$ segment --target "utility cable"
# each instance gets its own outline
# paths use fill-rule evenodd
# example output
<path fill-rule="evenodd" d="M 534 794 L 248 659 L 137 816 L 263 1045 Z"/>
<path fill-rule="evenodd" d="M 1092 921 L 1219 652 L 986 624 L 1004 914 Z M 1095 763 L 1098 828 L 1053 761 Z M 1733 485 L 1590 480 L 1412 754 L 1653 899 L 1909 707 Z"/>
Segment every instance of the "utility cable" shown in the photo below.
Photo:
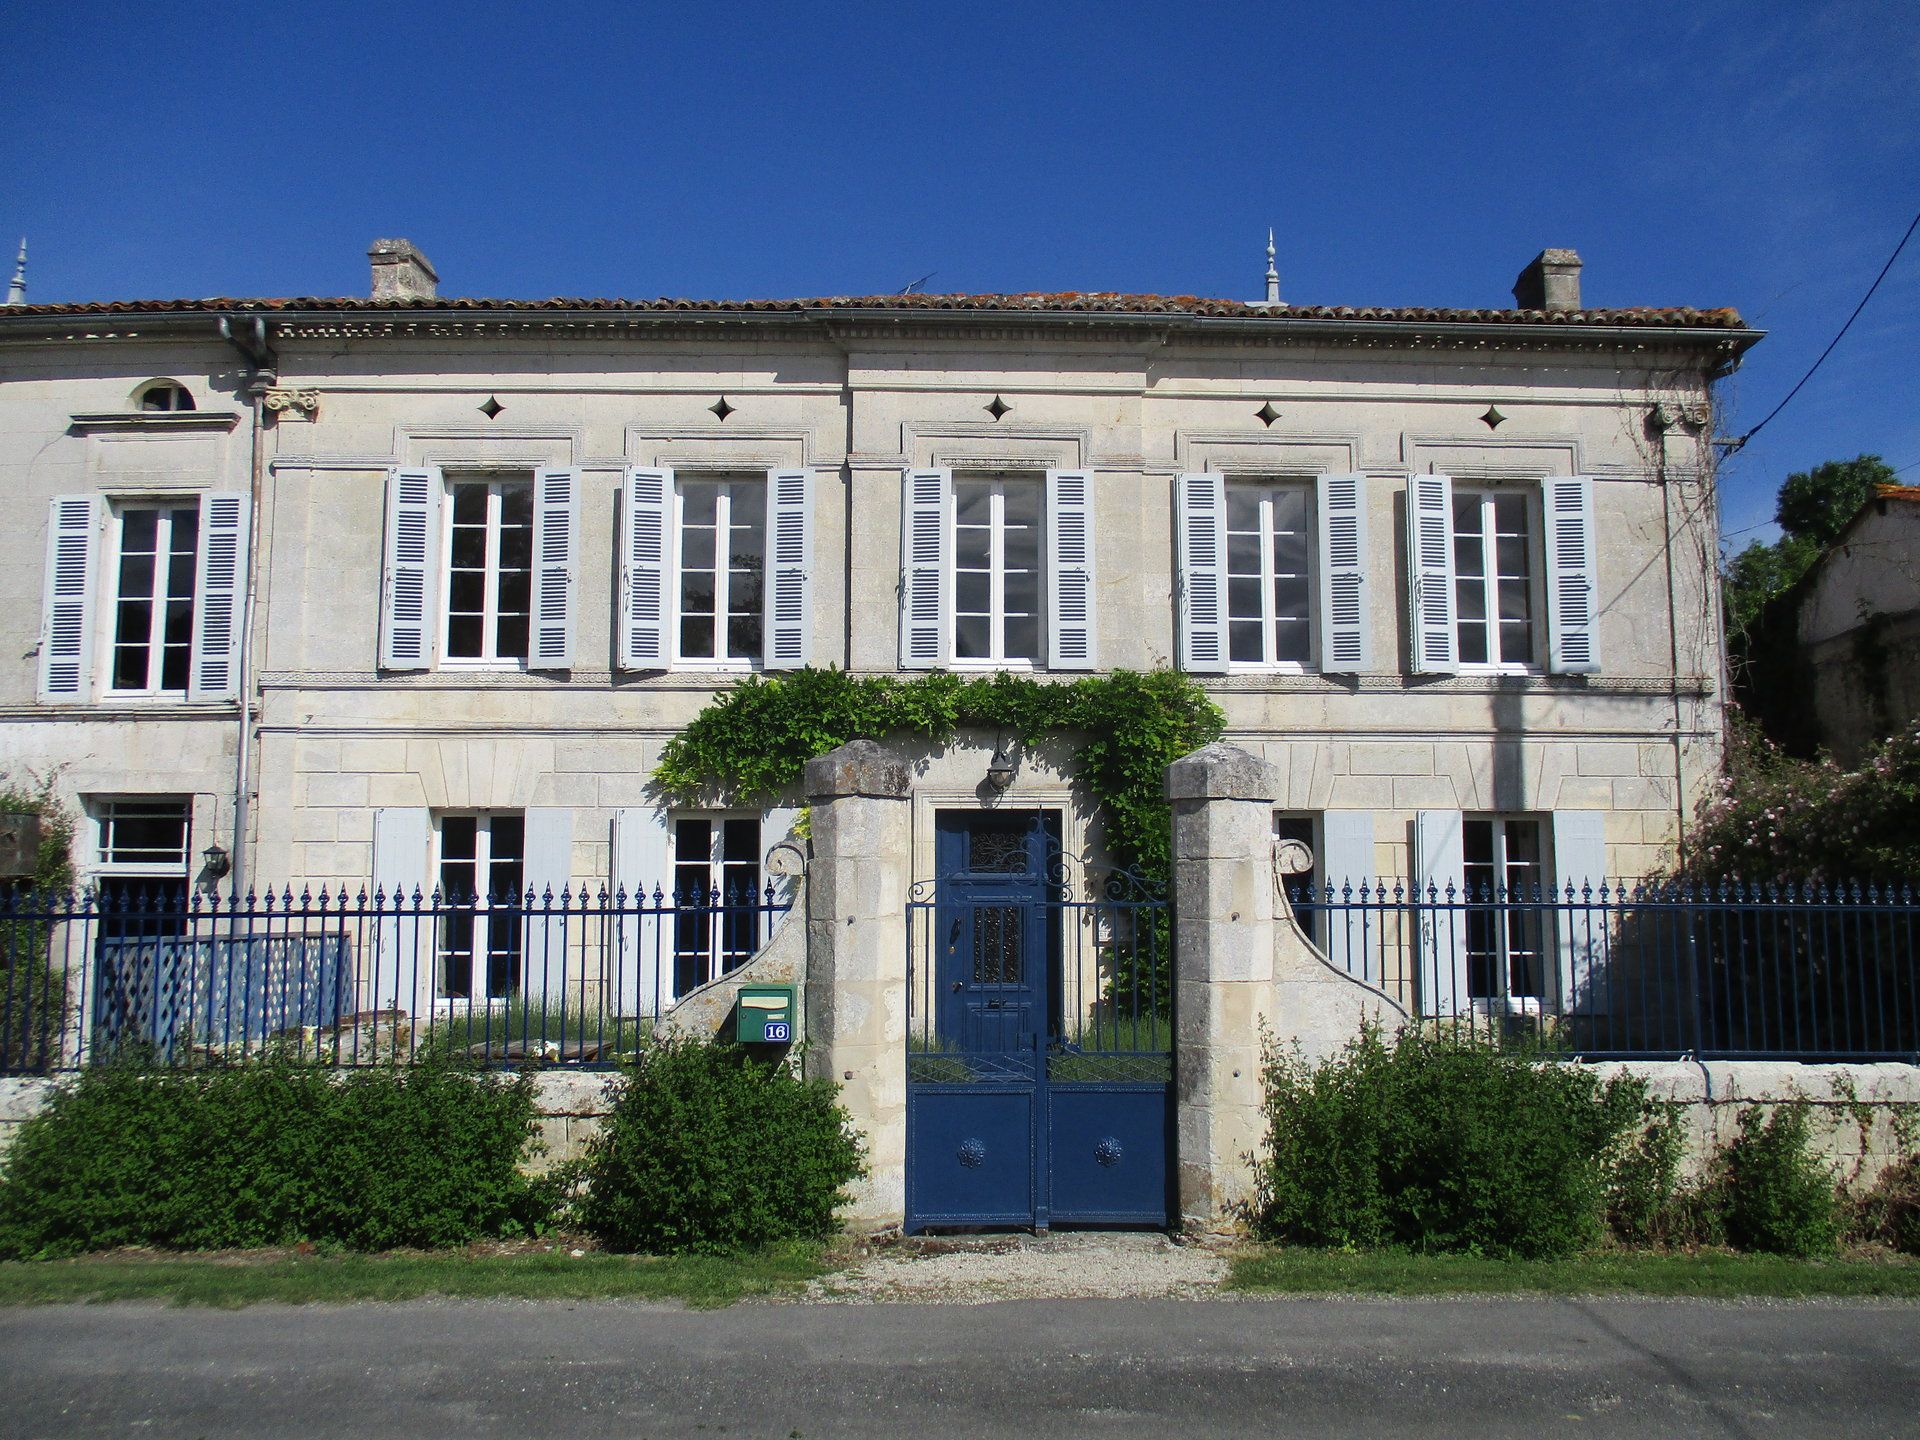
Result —
<path fill-rule="evenodd" d="M 1872 284 L 1845 323 L 1802 378 L 1774 408 L 1759 422 L 1744 434 L 1733 440 L 1720 443 L 1728 455 L 1737 452 L 1766 426 L 1800 391 L 1844 337 L 1879 287 L 1920 225 L 1920 212 L 1917 212 L 1902 238 Z"/>

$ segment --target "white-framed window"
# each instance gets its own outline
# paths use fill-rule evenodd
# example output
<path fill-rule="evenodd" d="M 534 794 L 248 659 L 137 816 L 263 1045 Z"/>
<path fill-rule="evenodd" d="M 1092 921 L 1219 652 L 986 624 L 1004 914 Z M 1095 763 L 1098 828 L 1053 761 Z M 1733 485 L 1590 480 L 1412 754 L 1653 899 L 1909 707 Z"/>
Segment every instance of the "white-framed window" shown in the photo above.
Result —
<path fill-rule="evenodd" d="M 95 823 L 97 871 L 101 874 L 156 877 L 185 877 L 191 859 L 191 802 L 187 798 L 166 796 L 98 798 L 89 805 Z"/>
<path fill-rule="evenodd" d="M 1454 581 L 1458 659 L 1462 668 L 1533 669 L 1538 663 L 1537 613 L 1534 511 L 1530 494 L 1517 489 L 1455 490 L 1453 496 Z"/>
<path fill-rule="evenodd" d="M 442 908 L 436 947 L 435 996 L 441 1001 L 498 1002 L 521 993 L 523 977 L 526 834 L 525 815 L 519 812 L 442 813 L 438 818 L 438 886 Z"/>
<path fill-rule="evenodd" d="M 184 505 L 125 504 L 114 506 L 111 658 L 108 670 L 108 691 L 117 696 L 184 695 L 190 687 L 200 513 L 197 502 Z"/>
<path fill-rule="evenodd" d="M 533 566 L 534 488 L 531 478 L 449 478 L 447 483 L 448 523 L 445 528 L 443 564 L 445 602 L 441 614 L 441 657 L 451 664 L 523 666 L 529 653 Z"/>
<path fill-rule="evenodd" d="M 176 381 L 164 379 L 150 382 L 142 387 L 136 397 L 137 409 L 147 412 L 181 412 L 196 410 L 196 405 L 192 395 L 185 386 Z"/>
<path fill-rule="evenodd" d="M 1229 658 L 1232 669 L 1304 671 L 1315 659 L 1313 612 L 1314 486 L 1311 480 L 1272 483 L 1229 480 L 1225 487 L 1225 529 Z"/>
<path fill-rule="evenodd" d="M 1467 994 L 1477 1006 L 1526 1013 L 1536 1013 L 1550 994 L 1551 941 L 1548 914 L 1541 903 L 1551 898 L 1543 821 L 1537 816 L 1465 815 L 1461 821 L 1461 848 L 1466 907 L 1464 917 Z"/>
<path fill-rule="evenodd" d="M 759 666 L 763 655 L 767 526 L 767 479 L 763 476 L 682 477 L 677 481 L 674 500 L 675 551 L 675 664 L 692 667 L 747 668 Z"/>
<path fill-rule="evenodd" d="M 1039 478 L 1010 475 L 958 475 L 953 478 L 953 596 L 951 651 L 955 667 L 1028 668 L 1042 663 L 1044 484 Z"/>
<path fill-rule="evenodd" d="M 682 995 L 746 963 L 759 948 L 765 900 L 762 871 L 761 818 L 756 814 L 676 814 L 670 818 L 671 863 L 674 913 L 674 995 Z"/>

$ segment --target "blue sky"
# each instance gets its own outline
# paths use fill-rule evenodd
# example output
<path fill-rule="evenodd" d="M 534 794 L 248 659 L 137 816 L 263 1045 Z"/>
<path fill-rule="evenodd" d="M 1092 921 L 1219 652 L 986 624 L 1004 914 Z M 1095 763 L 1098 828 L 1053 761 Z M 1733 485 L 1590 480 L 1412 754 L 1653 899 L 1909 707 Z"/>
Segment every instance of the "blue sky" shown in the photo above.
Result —
<path fill-rule="evenodd" d="M 1130 290 L 1258 298 L 1266 226 L 1277 227 L 1284 296 L 1299 303 L 1501 305 L 1520 266 L 1546 244 L 1582 252 L 1588 304 L 1731 304 L 1771 333 L 1728 387 L 1727 431 L 1746 430 L 1797 380 L 1856 302 L 1920 204 L 1920 7 L 1905 3 L 1712 0 L 1549 5 L 900 3 L 548 6 L 414 3 L 221 6 L 174 4 L 16 6 L 0 54 L 0 117 L 9 140 L 0 232 L 30 239 L 30 300 L 362 293 L 368 240 L 399 233 L 422 245 L 453 295 L 767 296 L 892 291 L 931 270 L 930 290 Z M 1724 472 L 1724 526 L 1731 532 L 1768 520 L 1780 478 L 1821 460 L 1873 450 L 1920 482 L 1920 240 L 1813 383 Z"/>

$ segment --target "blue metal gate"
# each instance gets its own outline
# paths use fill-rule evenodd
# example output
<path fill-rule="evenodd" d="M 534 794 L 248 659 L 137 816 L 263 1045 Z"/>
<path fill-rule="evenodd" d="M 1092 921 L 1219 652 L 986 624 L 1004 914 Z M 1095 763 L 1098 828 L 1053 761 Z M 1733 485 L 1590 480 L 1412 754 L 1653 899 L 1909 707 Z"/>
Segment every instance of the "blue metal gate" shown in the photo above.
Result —
<path fill-rule="evenodd" d="M 1164 898 L 1126 872 L 1087 872 L 1061 854 L 1057 815 L 1043 811 L 942 813 L 936 827 L 936 879 L 916 886 L 907 913 L 909 998 L 907 1228 L 1082 1224 L 1166 1225 L 1172 1212 L 1172 980 L 1170 911 Z"/>

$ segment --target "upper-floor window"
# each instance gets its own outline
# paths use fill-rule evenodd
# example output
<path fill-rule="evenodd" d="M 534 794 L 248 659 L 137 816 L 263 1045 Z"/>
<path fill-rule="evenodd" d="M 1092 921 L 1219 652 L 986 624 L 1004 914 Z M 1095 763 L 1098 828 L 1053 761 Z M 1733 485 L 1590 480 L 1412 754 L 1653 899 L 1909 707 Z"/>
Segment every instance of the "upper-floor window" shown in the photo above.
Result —
<path fill-rule="evenodd" d="M 528 656 L 532 590 L 534 484 L 529 479 L 456 480 L 449 483 L 449 523 L 446 528 L 445 605 L 442 620 L 442 654 L 451 661 L 524 662 Z"/>
<path fill-rule="evenodd" d="M 1521 491 L 1503 490 L 1477 492 L 1456 490 L 1453 496 L 1454 570 L 1458 659 L 1462 666 L 1528 667 L 1536 663 L 1535 588 L 1530 496 Z"/>
<path fill-rule="evenodd" d="M 162 380 L 148 383 L 138 394 L 138 409 L 148 412 L 166 412 L 193 411 L 196 407 L 193 397 L 186 387 L 172 380 Z"/>
<path fill-rule="evenodd" d="M 1229 482 L 1225 489 L 1225 528 L 1229 657 L 1236 668 L 1305 667 L 1313 660 L 1312 587 L 1311 570 L 1313 499 L 1311 483 L 1264 484 Z"/>
<path fill-rule="evenodd" d="M 676 659 L 744 667 L 761 661 L 764 634 L 767 481 L 759 477 L 680 479 L 676 497 L 677 614 Z"/>
<path fill-rule="evenodd" d="M 199 523 L 199 506 L 156 506 L 130 505 L 117 508 L 114 525 L 115 549 L 110 689 L 118 695 L 185 694 L 190 680 Z"/>
<path fill-rule="evenodd" d="M 1042 486 L 1039 480 L 1014 477 L 955 477 L 953 484 L 953 560 L 954 588 L 952 655 L 956 664 L 1033 665 L 1041 660 L 1042 546 Z"/>

